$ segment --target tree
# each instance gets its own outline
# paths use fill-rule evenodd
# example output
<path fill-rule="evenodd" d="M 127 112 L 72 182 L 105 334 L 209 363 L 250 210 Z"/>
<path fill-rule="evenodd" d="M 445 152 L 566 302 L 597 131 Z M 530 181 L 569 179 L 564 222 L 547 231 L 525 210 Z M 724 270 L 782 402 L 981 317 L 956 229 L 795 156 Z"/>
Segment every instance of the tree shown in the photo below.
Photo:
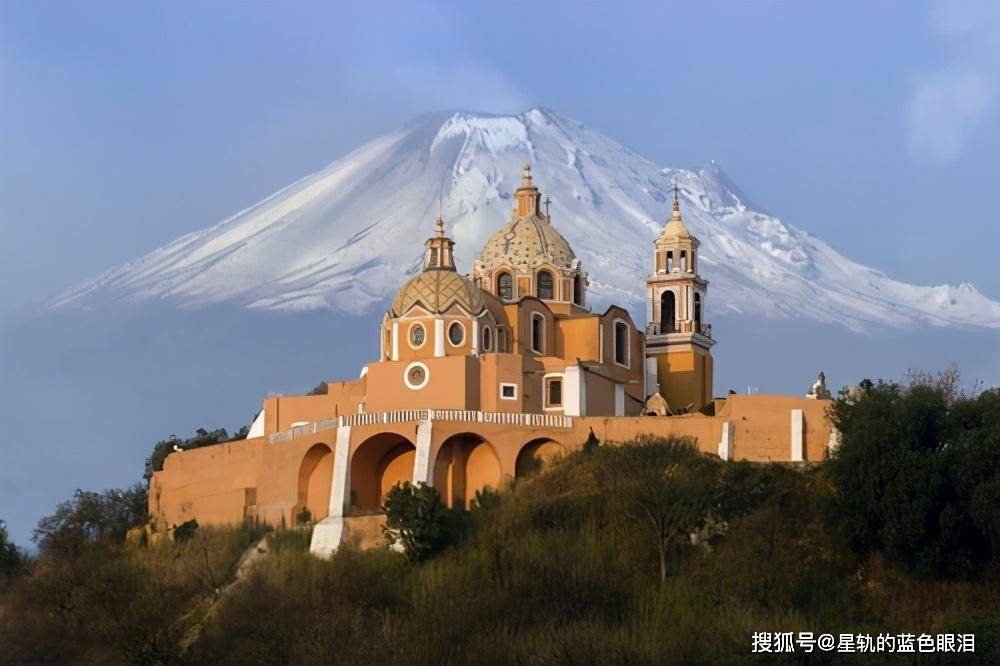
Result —
<path fill-rule="evenodd" d="M 387 519 L 384 529 L 389 540 L 400 545 L 408 560 L 415 562 L 421 561 L 440 551 L 447 543 L 448 510 L 436 489 L 424 483 L 415 485 L 405 482 L 393 487 L 386 496 L 385 507 Z"/>
<path fill-rule="evenodd" d="M 700 452 L 687 440 L 641 439 L 623 446 L 601 447 L 593 451 L 608 490 L 608 500 L 624 516 L 642 528 L 656 552 L 659 564 L 659 580 L 666 582 L 670 549 L 677 543 L 691 543 L 693 534 L 706 525 L 711 515 L 718 464 L 716 459 Z"/>
<path fill-rule="evenodd" d="M 5 522 L 0 519 L 0 586 L 1 586 L 19 574 L 24 568 L 27 562 L 27 558 L 23 551 L 16 545 L 9 538 Z"/>
<path fill-rule="evenodd" d="M 79 552 L 87 543 L 105 539 L 110 539 L 119 542 L 123 541 L 129 528 L 143 524 L 148 520 L 147 490 L 143 484 L 138 483 L 127 489 L 110 489 L 99 493 L 77 489 L 72 498 L 59 504 L 54 514 L 41 519 L 33 532 L 33 539 L 42 551 L 58 551 Z"/>
<path fill-rule="evenodd" d="M 973 398 L 957 391 L 954 371 L 942 374 L 937 382 L 929 380 L 927 375 L 917 375 L 909 385 L 865 381 L 857 390 L 843 393 L 831 408 L 830 418 L 840 433 L 841 443 L 829 461 L 829 474 L 836 488 L 834 521 L 860 557 L 876 551 L 913 571 L 925 575 L 967 576 L 976 574 L 997 552 L 1000 530 L 1000 402 L 996 388 Z"/>

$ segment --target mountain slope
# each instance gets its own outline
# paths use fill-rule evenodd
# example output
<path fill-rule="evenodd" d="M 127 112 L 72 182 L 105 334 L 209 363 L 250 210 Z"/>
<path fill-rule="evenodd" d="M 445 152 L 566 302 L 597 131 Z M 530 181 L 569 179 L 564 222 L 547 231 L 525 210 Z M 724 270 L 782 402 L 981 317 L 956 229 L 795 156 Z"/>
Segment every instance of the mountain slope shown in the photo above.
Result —
<path fill-rule="evenodd" d="M 76 305 L 97 307 L 111 299 L 166 300 L 184 307 L 231 301 L 247 308 L 287 310 L 329 308 L 352 313 L 367 311 L 391 296 L 418 267 L 423 241 L 431 232 L 441 204 L 462 270 L 467 270 L 488 236 L 507 220 L 522 164 L 531 161 L 538 186 L 552 199 L 552 221 L 568 239 L 590 275 L 592 301 L 599 306 L 614 301 L 630 306 L 641 320 L 643 280 L 651 265 L 651 242 L 668 215 L 671 183 L 679 184 L 687 227 L 702 240 L 701 273 L 711 281 L 709 311 L 806 318 L 860 329 L 871 323 L 901 327 L 917 323 L 1000 327 L 1000 304 L 984 297 L 968 284 L 925 287 L 902 283 L 845 258 L 822 241 L 762 211 L 714 164 L 699 171 L 661 168 L 605 136 L 569 118 L 547 110 L 534 109 L 514 117 L 459 113 L 446 117 L 430 117 L 375 140 L 211 228 L 191 233 L 141 258 L 119 266 L 53 300 L 53 307 Z"/>

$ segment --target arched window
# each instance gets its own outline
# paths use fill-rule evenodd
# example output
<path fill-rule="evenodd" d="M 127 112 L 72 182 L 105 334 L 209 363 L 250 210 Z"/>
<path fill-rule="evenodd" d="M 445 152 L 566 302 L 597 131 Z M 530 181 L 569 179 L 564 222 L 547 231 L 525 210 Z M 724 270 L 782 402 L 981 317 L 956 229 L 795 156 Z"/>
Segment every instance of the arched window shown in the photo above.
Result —
<path fill-rule="evenodd" d="M 668 273 L 672 272 L 673 268 L 673 251 L 667 251 L 666 256 L 666 269 Z"/>
<path fill-rule="evenodd" d="M 531 349 L 538 353 L 544 353 L 544 320 L 543 316 L 537 313 L 533 313 L 531 320 Z"/>
<path fill-rule="evenodd" d="M 488 352 L 492 350 L 492 330 L 489 326 L 483 327 L 482 336 L 482 347 L 483 351 Z"/>
<path fill-rule="evenodd" d="M 660 315 L 661 333 L 667 333 L 674 332 L 676 327 L 676 308 L 675 295 L 673 291 L 667 290 L 661 294 L 661 310 Z"/>
<path fill-rule="evenodd" d="M 614 357 L 617 364 L 625 366 L 629 366 L 629 332 L 627 324 L 623 322 L 615 322 L 614 327 Z"/>
<path fill-rule="evenodd" d="M 544 300 L 553 300 L 553 279 L 552 274 L 548 271 L 544 270 L 537 274 L 537 297 Z"/>
<path fill-rule="evenodd" d="M 513 277 L 508 273 L 501 273 L 497 279 L 497 293 L 502 300 L 513 300 Z"/>
<path fill-rule="evenodd" d="M 681 272 L 687 272 L 687 255 L 686 250 L 680 250 L 680 268 Z"/>
<path fill-rule="evenodd" d="M 573 302 L 578 305 L 583 305 L 583 284 L 581 276 L 578 275 L 573 278 Z"/>
<path fill-rule="evenodd" d="M 702 315 L 701 294 L 696 292 L 694 296 L 694 309 L 695 331 L 700 333 L 702 326 Z"/>

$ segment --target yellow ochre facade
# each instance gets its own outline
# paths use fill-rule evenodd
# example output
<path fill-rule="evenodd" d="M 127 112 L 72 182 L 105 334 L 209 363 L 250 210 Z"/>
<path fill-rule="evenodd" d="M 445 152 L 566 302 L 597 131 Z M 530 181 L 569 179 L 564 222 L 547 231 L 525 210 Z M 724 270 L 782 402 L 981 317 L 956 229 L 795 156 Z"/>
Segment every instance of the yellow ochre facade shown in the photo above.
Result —
<path fill-rule="evenodd" d="M 328 555 L 348 539 L 367 545 L 378 532 L 379 510 L 388 489 L 402 481 L 434 485 L 450 506 L 468 506 L 476 492 L 534 472 L 545 460 L 580 448 L 588 438 L 620 443 L 644 434 L 690 436 L 700 448 L 730 460 L 799 461 L 822 460 L 836 435 L 826 418 L 826 393 L 803 398 L 753 395 L 713 398 L 712 327 L 705 322 L 708 282 L 699 275 L 699 241 L 685 228 L 676 187 L 672 215 L 656 240 L 646 288 L 647 314 L 640 328 L 625 309 L 614 305 L 597 314 L 587 306 L 588 276 L 570 246 L 553 225 L 528 165 L 514 199 L 511 219 L 488 240 L 468 275 L 459 274 L 442 218 L 424 247 L 422 270 L 403 285 L 381 321 L 379 359 L 364 366 L 358 379 L 326 382 L 324 394 L 266 398 L 247 439 L 170 454 L 150 482 L 149 507 L 152 523 L 161 530 L 194 518 L 201 524 L 223 524 L 255 519 L 276 526 L 314 520 L 312 551 Z"/>

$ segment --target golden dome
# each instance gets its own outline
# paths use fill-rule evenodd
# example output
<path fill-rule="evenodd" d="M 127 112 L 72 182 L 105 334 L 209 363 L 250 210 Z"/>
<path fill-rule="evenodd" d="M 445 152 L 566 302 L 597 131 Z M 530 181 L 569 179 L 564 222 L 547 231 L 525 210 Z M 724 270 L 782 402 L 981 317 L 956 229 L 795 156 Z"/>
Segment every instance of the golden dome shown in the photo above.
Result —
<path fill-rule="evenodd" d="M 673 205 L 673 212 L 671 217 L 661 233 L 661 238 L 694 238 L 687 229 L 680 213 L 679 201 L 675 198 Z"/>
<path fill-rule="evenodd" d="M 566 240 L 551 224 L 549 216 L 539 211 L 540 195 L 538 188 L 533 185 L 530 165 L 525 165 L 521 185 L 515 192 L 515 206 L 511 220 L 502 228 L 492 235 L 483 248 L 479 261 L 479 268 L 489 270 L 505 265 L 527 273 L 542 263 L 550 263 L 560 268 L 576 268 L 576 257 Z"/>
<path fill-rule="evenodd" d="M 474 316 L 480 314 L 485 306 L 483 292 L 468 279 L 453 270 L 443 269 L 430 269 L 420 273 L 407 282 L 398 294 L 392 304 L 391 316 L 400 316 L 417 304 L 434 314 L 443 313 L 453 305 L 458 304 Z"/>
<path fill-rule="evenodd" d="M 542 263 L 549 262 L 560 268 L 573 268 L 575 263 L 575 255 L 565 238 L 550 224 L 547 218 L 534 214 L 517 216 L 492 236 L 485 245 L 480 258 L 483 267 L 490 270 L 502 265 L 508 265 L 517 270 L 530 271 Z"/>

